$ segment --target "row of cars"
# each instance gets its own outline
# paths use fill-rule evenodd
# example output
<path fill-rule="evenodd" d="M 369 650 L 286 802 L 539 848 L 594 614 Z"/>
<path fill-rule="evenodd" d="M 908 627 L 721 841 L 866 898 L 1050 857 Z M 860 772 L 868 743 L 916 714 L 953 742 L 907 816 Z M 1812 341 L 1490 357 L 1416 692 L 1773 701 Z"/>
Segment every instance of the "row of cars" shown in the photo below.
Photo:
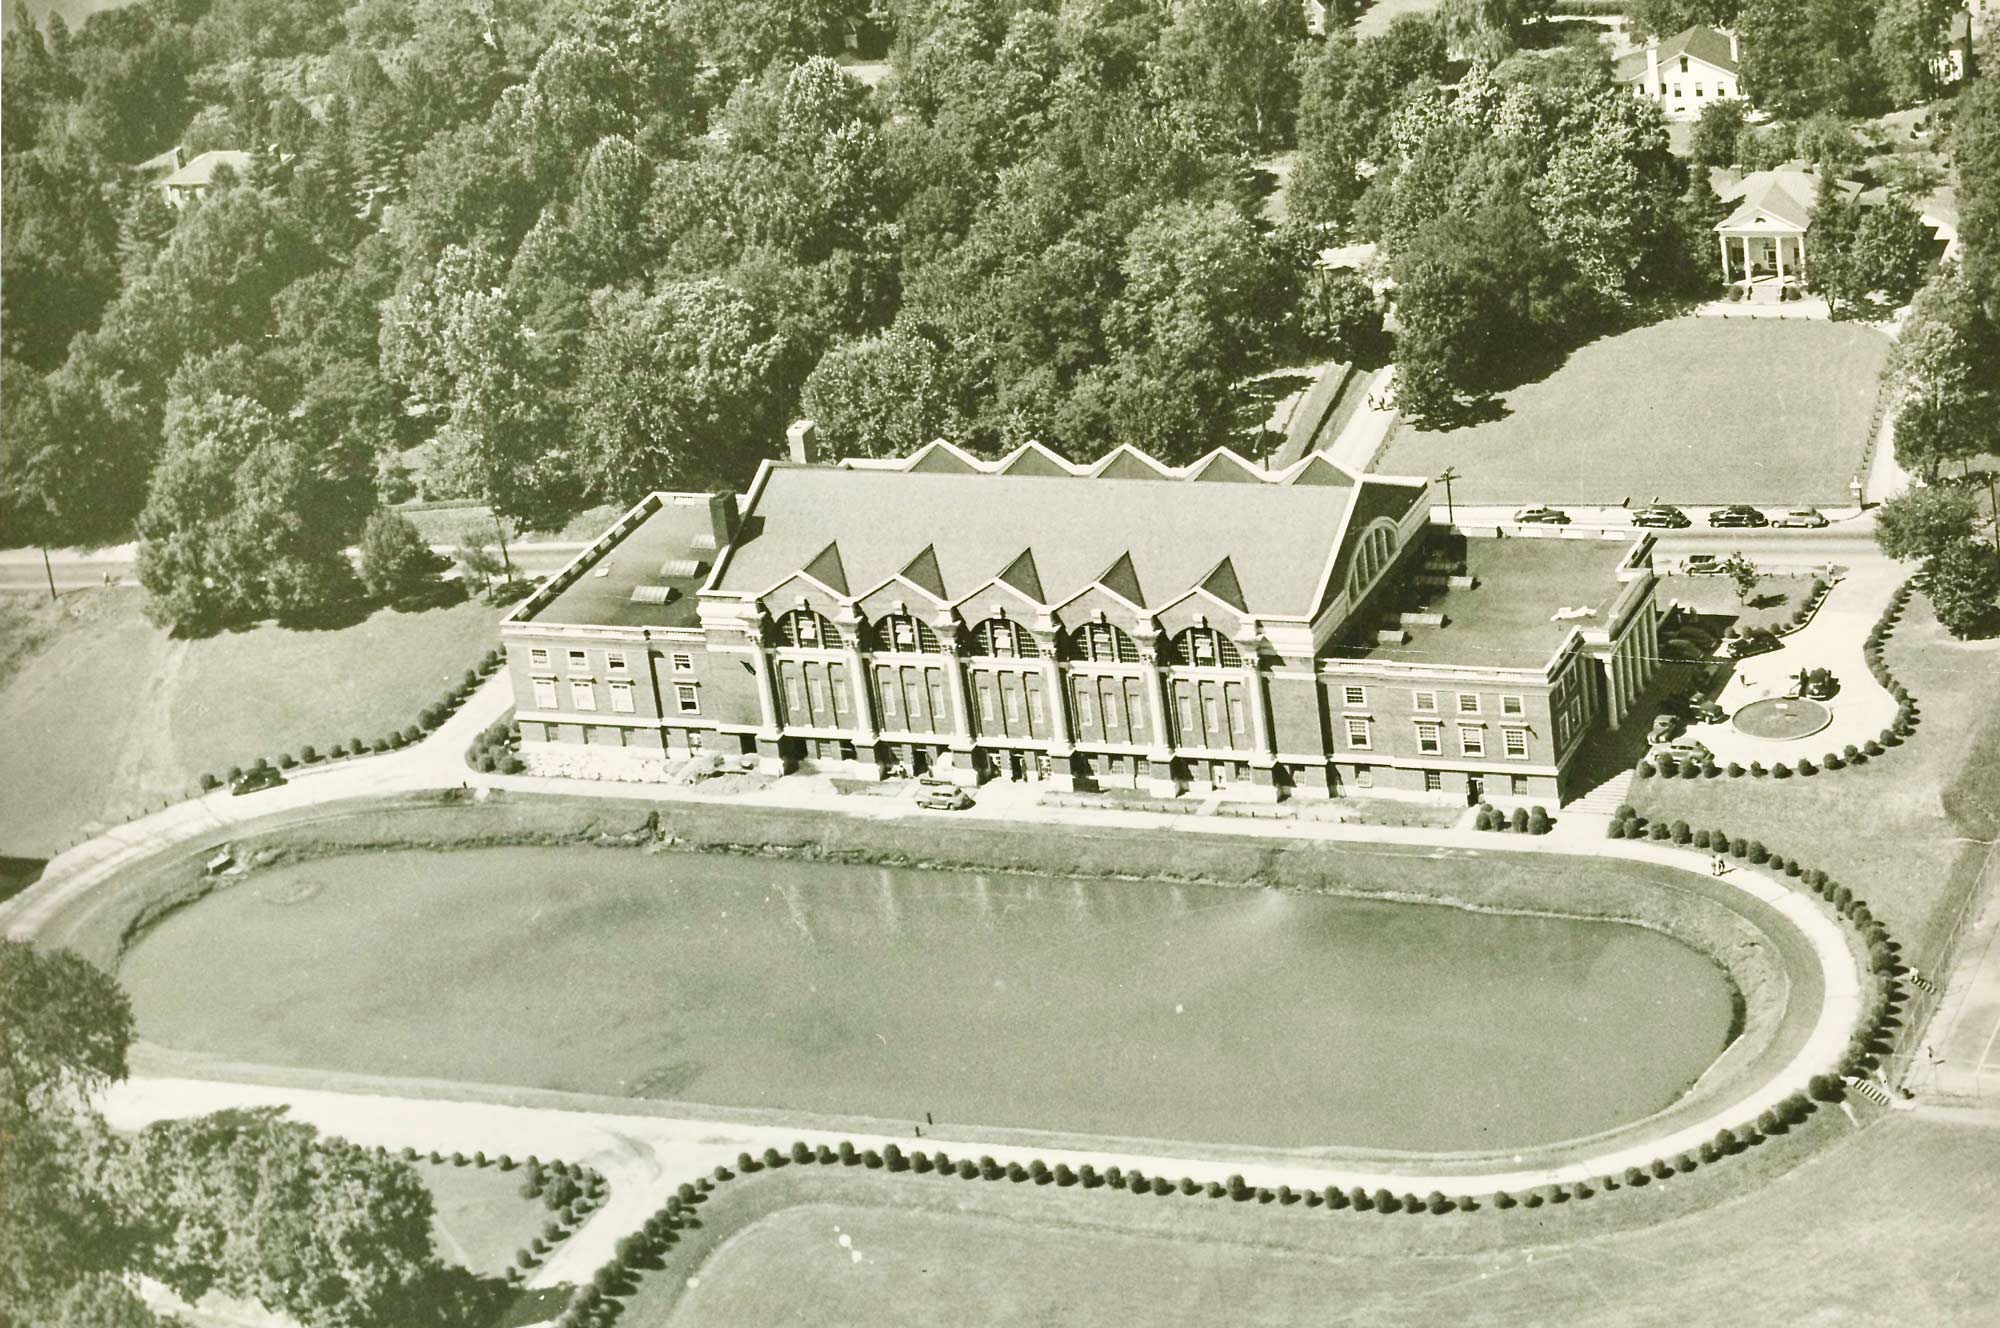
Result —
<path fill-rule="evenodd" d="M 1716 508 L 1709 513 L 1706 523 L 1713 528 L 1773 527 L 1790 528 L 1819 528 L 1829 525 L 1828 517 L 1813 507 L 1789 509 L 1774 518 L 1756 507 L 1738 504 Z M 1631 524 L 1636 527 L 1685 528 L 1693 522 L 1681 508 L 1664 504 L 1656 504 L 1634 510 L 1631 515 Z M 1568 525 L 1572 518 L 1563 509 L 1534 505 L 1517 510 L 1513 519 L 1516 524 Z"/>

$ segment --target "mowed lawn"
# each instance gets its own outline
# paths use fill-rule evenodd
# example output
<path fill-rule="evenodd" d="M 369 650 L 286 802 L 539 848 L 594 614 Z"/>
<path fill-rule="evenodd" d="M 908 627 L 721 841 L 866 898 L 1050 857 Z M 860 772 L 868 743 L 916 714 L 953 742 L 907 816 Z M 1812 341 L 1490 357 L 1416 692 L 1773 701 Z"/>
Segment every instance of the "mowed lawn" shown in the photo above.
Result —
<path fill-rule="evenodd" d="M 458 1166 L 448 1160 L 437 1164 L 421 1160 L 411 1164 L 432 1194 L 436 1207 L 432 1230 L 440 1257 L 482 1277 L 501 1277 L 519 1252 L 541 1231 L 553 1215 L 539 1199 L 524 1198 L 520 1192 L 526 1174 L 518 1167 L 504 1171 L 496 1164 Z"/>
<path fill-rule="evenodd" d="M 1672 1187 L 1550 1210 L 1397 1217 L 936 1179 L 817 1171 L 797 1177 L 804 1202 L 731 1218 L 726 1190 L 698 1234 L 629 1298 L 619 1322 L 636 1328 L 731 1324 L 928 1328 L 932 1325 L 1371 1325 L 1637 1325 L 1897 1322 L 1948 1325 L 1991 1324 L 2000 1286 L 1986 1215 L 2000 1203 L 2000 1130 L 1991 1125 L 1888 1115 L 1857 1132 L 1831 1118 L 1825 1148 L 1778 1178 L 1747 1177 L 1756 1189 L 1693 1211 L 1681 1211 Z"/>
<path fill-rule="evenodd" d="M 1507 393 L 1503 419 L 1438 433 L 1400 426 L 1372 469 L 1387 473 L 1436 476 L 1448 465 L 1459 471 L 1454 497 L 1461 503 L 1687 503 L 1846 504 L 1849 482 L 1859 467 L 1890 342 L 1880 333 L 1862 326 L 1799 320 L 1725 320 L 1688 317 L 1642 327 L 1584 345 L 1550 376 Z"/>
<path fill-rule="evenodd" d="M 0 732 L 6 732 L 6 795 L 0 798 L 0 856 L 46 857 L 84 836 L 191 793 L 199 774 L 293 752 L 308 742 L 320 748 L 410 725 L 420 710 L 498 641 L 495 628 L 502 609 L 476 601 L 412 614 L 383 610 L 344 629 L 300 631 L 270 625 L 199 639 L 176 639 L 145 621 L 142 594 L 134 588 L 69 592 L 58 605 L 10 598 L 0 622 Z"/>

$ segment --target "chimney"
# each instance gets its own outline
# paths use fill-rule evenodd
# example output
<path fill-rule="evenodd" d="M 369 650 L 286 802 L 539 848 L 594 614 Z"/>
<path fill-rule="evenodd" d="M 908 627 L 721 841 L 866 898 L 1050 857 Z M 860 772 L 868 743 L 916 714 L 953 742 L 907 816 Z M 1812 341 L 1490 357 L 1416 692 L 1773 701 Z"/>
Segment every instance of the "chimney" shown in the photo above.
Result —
<path fill-rule="evenodd" d="M 694 536 L 690 550 L 695 556 L 712 555 L 704 561 L 713 561 L 713 554 L 729 546 L 732 541 L 738 517 L 735 493 L 731 492 L 720 492 L 706 496 L 709 513 L 709 530 Z"/>
<path fill-rule="evenodd" d="M 786 434 L 790 459 L 793 463 L 801 465 L 815 465 L 818 460 L 818 449 L 815 422 L 809 419 L 796 421 L 788 427 Z"/>
<path fill-rule="evenodd" d="M 1646 90 L 1649 95 L 1658 96 L 1663 94 L 1664 90 L 1660 77 L 1659 62 L 1659 40 L 1657 34 L 1650 34 L 1647 39 L 1646 48 L 1647 65 L 1646 80 Z"/>
<path fill-rule="evenodd" d="M 1740 63 L 1739 38 L 1736 30 L 1732 29 L 1727 32 L 1729 40 L 1731 63 Z"/>

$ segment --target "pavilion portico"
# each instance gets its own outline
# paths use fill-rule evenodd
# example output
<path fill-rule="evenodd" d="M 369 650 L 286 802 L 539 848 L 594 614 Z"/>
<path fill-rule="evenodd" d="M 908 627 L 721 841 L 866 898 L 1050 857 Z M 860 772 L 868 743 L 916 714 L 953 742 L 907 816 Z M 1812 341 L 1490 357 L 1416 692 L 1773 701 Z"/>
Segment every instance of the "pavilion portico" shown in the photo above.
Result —
<path fill-rule="evenodd" d="M 1788 290 L 1804 286 L 1807 260 L 1807 237 L 1823 185 L 1821 178 L 1801 161 L 1772 170 L 1755 172 L 1727 185 L 1718 180 L 1715 184 L 1722 201 L 1736 206 L 1716 227 L 1724 284 L 1741 287 L 1750 298 L 1776 301 Z M 1851 199 L 1858 195 L 1862 186 L 1849 180 L 1831 181 L 1842 196 Z"/>
<path fill-rule="evenodd" d="M 1759 226 L 1754 224 L 1718 230 L 1724 284 L 1755 281 L 1762 278 L 1774 278 L 1779 285 L 1800 283 L 1805 265 L 1806 237 L 1804 230 L 1780 224 Z"/>

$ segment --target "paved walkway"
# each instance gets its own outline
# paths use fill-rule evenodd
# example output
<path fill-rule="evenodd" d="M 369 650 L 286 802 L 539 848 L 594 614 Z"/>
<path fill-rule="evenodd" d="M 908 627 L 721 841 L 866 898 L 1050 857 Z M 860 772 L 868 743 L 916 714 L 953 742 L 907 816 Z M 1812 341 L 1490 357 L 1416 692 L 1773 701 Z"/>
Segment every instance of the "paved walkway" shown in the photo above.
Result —
<path fill-rule="evenodd" d="M 1337 463 L 1357 473 L 1367 472 L 1400 414 L 1394 405 L 1395 379 L 1393 365 L 1377 370 L 1372 375 L 1358 375 L 1347 391 L 1359 394 L 1361 404 L 1334 439 L 1321 445 L 1318 450 L 1328 453 Z"/>
<path fill-rule="evenodd" d="M 1826 753 L 1842 753 L 1849 744 L 1859 748 L 1892 725 L 1898 704 L 1868 670 L 1864 642 L 1897 586 L 1909 575 L 1906 567 L 1883 560 L 1870 560 L 1851 569 L 1830 591 L 1811 622 L 1782 639 L 1781 649 L 1740 661 L 1716 700 L 1729 715 L 1755 700 L 1786 696 L 1794 689 L 1799 669 L 1828 668 L 1840 683 L 1838 694 L 1823 703 L 1833 713 L 1830 725 L 1816 734 L 1793 740 L 1758 739 L 1742 732 L 1730 721 L 1691 725 L 1683 741 L 1697 741 L 1708 747 L 1719 764 L 1762 762 L 1765 766 L 1811 758 L 1817 764 Z"/>

